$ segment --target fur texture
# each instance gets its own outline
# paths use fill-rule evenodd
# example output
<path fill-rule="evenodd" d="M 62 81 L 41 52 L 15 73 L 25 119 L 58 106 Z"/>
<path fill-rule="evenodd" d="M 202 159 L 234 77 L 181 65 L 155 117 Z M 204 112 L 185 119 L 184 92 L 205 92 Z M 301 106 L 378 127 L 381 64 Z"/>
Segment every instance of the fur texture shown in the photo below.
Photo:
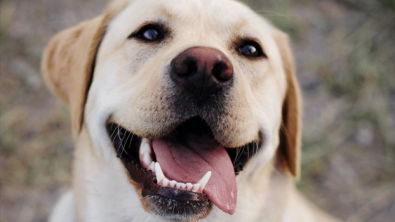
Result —
<path fill-rule="evenodd" d="M 236 212 L 230 216 L 215 207 L 202 221 L 335 221 L 328 216 L 311 206 L 296 191 L 293 184 L 300 174 L 301 142 L 301 98 L 288 37 L 264 19 L 240 3 L 228 0 L 115 0 L 101 16 L 65 30 L 54 37 L 45 49 L 42 65 L 44 77 L 49 87 L 70 108 L 73 134 L 76 141 L 73 187 L 72 191 L 61 200 L 50 221 L 75 221 L 65 216 L 72 208 L 78 221 L 161 221 L 165 219 L 152 214 L 146 199 L 141 196 L 141 187 L 130 179 L 121 161 L 117 158 L 104 125 L 111 119 L 138 136 L 152 138 L 166 135 L 184 120 L 196 115 L 202 116 L 209 124 L 217 141 L 229 148 L 241 146 L 250 142 L 258 137 L 264 140 L 259 152 L 249 160 L 244 170 L 237 176 L 238 198 Z M 220 112 L 208 106 L 198 109 L 189 104 L 180 105 L 175 96 L 175 88 L 169 77 L 169 65 L 172 59 L 184 50 L 196 46 L 212 47 L 223 52 L 233 64 L 235 76 L 234 85 L 223 102 L 225 108 Z M 170 34 L 166 40 L 156 45 L 148 44 L 127 37 L 148 22 L 159 22 L 168 27 Z M 256 39 L 268 58 L 256 60 L 245 58 L 235 48 L 235 43 L 241 38 Z M 171 218 L 176 220 L 195 221 L 197 217 Z"/>

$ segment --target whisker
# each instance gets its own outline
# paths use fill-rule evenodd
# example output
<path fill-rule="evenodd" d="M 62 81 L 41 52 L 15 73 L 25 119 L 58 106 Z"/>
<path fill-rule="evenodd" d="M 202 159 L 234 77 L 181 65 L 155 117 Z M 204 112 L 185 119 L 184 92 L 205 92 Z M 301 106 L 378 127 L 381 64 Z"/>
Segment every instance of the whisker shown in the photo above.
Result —
<path fill-rule="evenodd" d="M 117 128 L 114 130 L 113 135 L 111 138 L 111 140 L 113 143 L 118 133 L 118 128 L 120 126 L 117 126 Z M 114 133 L 115 133 L 115 134 L 114 135 Z"/>
<path fill-rule="evenodd" d="M 114 140 L 113 135 L 114 137 L 115 130 L 114 130 L 110 136 L 110 143 L 113 142 L 113 138 Z M 111 125 L 110 130 L 112 130 L 114 126 L 114 125 L 112 122 Z"/>
<path fill-rule="evenodd" d="M 246 146 L 244 146 L 239 148 L 238 148 L 235 160 L 235 162 L 238 162 L 242 155 L 242 153 L 243 153 Z M 242 150 L 241 151 L 241 152 L 238 151 Z"/>
<path fill-rule="evenodd" d="M 121 144 L 120 144 L 122 148 L 121 154 L 120 157 L 122 157 L 123 152 L 127 153 L 123 144 L 124 139 L 126 135 L 125 132 L 121 140 L 120 138 L 121 141 Z"/>
<path fill-rule="evenodd" d="M 235 158 L 233 162 L 233 165 L 235 165 L 237 161 L 236 160 L 239 153 L 239 151 L 240 147 L 238 148 L 236 148 L 236 154 Z"/>
<path fill-rule="evenodd" d="M 131 133 L 127 131 L 128 136 L 127 137 L 125 141 L 125 146 L 127 144 L 128 140 L 132 134 Z M 127 149 L 124 149 L 126 153 L 127 154 L 129 153 L 125 150 Z"/>
<path fill-rule="evenodd" d="M 118 125 L 117 127 L 116 131 L 117 129 L 117 134 L 115 135 L 117 135 L 119 140 L 121 141 L 121 146 L 117 148 L 117 155 L 119 152 L 119 150 L 122 146 L 122 138 L 121 140 L 119 133 L 120 135 L 120 130 Z M 122 154 L 122 152 L 120 156 L 121 158 Z"/>
<path fill-rule="evenodd" d="M 257 141 L 255 141 L 253 148 L 253 155 L 257 154 L 259 150 L 259 142 Z"/>

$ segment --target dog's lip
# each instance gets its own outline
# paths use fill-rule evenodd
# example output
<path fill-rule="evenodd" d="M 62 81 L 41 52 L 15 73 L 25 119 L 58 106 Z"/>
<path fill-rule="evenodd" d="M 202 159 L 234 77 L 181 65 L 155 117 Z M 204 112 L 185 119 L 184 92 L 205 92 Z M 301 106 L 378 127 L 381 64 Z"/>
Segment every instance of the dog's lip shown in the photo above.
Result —
<path fill-rule="evenodd" d="M 133 127 L 129 127 L 125 124 L 119 123 L 122 121 L 117 118 L 111 117 L 107 120 L 105 125 L 106 125 L 107 129 L 109 125 L 113 125 L 121 127 L 140 139 L 145 138 L 150 140 L 157 139 L 173 134 L 177 131 L 177 127 L 181 126 L 182 125 L 187 121 L 191 119 L 197 118 L 201 118 L 198 116 L 190 118 L 184 121 L 180 121 L 177 123 L 171 124 L 171 126 L 168 130 L 161 132 L 153 134 L 152 134 L 148 132 L 137 132 L 133 130 L 129 129 Z M 262 130 L 258 130 L 254 139 L 247 141 L 228 144 L 221 143 L 220 136 L 217 136 L 213 134 L 215 140 L 218 142 L 228 150 L 236 150 L 241 148 L 242 149 L 252 144 L 254 144 L 254 148 L 255 152 L 254 153 L 260 149 L 264 141 Z"/>
<path fill-rule="evenodd" d="M 204 193 L 197 195 L 196 193 L 188 191 L 182 191 L 177 189 L 162 187 L 156 183 L 155 176 L 153 172 L 142 167 L 139 157 L 139 149 L 142 139 L 136 135 L 114 122 L 108 122 L 107 127 L 114 126 L 122 132 L 130 135 L 126 136 L 121 136 L 127 139 L 123 142 L 138 148 L 122 151 L 117 153 L 127 169 L 132 180 L 138 183 L 142 186 L 142 195 L 158 195 L 166 198 L 184 200 L 185 197 L 190 198 L 190 201 L 210 202 Z M 228 152 L 229 156 L 232 160 L 236 176 L 243 168 L 243 167 L 258 149 L 260 146 L 260 140 L 257 140 L 237 149 L 233 148 L 225 148 Z M 115 149 L 120 147 L 116 140 L 112 140 Z M 114 132 L 108 129 L 109 135 L 113 137 Z M 234 211 L 229 209 L 227 213 L 231 213 Z M 134 137 L 133 141 L 128 139 Z"/>
<path fill-rule="evenodd" d="M 244 167 L 249 161 L 261 148 L 264 142 L 264 138 L 263 134 L 260 129 L 256 134 L 256 138 L 252 141 L 244 143 L 240 146 L 227 145 L 223 145 L 231 158 L 233 160 L 233 164 L 235 169 L 235 174 L 238 175 L 242 171 Z M 144 134 L 138 133 L 128 129 L 130 127 L 127 127 L 119 121 L 111 117 L 106 121 L 106 126 L 110 137 L 113 135 L 109 131 L 109 127 L 112 126 L 119 127 L 131 133 L 134 138 L 139 140 L 138 142 L 140 143 L 142 138 L 146 138 L 150 140 L 157 138 L 163 137 L 169 134 L 171 134 L 175 131 L 177 127 L 173 127 L 173 129 L 167 134 L 163 133 L 158 135 L 154 137 L 146 137 Z M 182 125 L 185 121 L 176 125 Z M 115 141 L 110 141 L 113 142 Z M 138 158 L 138 153 L 137 156 Z"/>
<path fill-rule="evenodd" d="M 128 171 L 131 178 L 141 186 L 142 190 L 142 196 L 153 195 L 158 195 L 167 198 L 175 199 L 179 201 L 209 201 L 207 197 L 204 193 L 199 193 L 182 190 L 159 186 L 156 182 L 155 176 L 153 172 L 144 168 L 139 164 L 133 161 L 128 160 L 124 158 L 120 158 Z"/>
<path fill-rule="evenodd" d="M 159 195 L 163 197 L 168 198 L 177 199 L 181 201 L 196 201 L 200 202 L 209 201 L 207 197 L 204 193 L 199 193 L 183 190 L 174 189 L 174 188 L 163 187 L 157 184 L 155 175 L 152 171 L 145 168 L 141 165 L 138 154 L 138 149 L 130 151 L 116 148 L 118 141 L 113 137 L 116 137 L 115 133 L 111 132 L 111 128 L 117 129 L 120 132 L 115 132 L 117 133 L 121 133 L 126 130 L 121 126 L 113 122 L 109 122 L 107 125 L 107 129 L 113 143 L 117 156 L 122 162 L 127 170 L 129 175 L 131 179 L 139 185 L 142 189 L 142 195 Z M 133 134 L 133 137 L 125 137 L 125 143 L 128 143 L 132 146 L 136 147 L 140 147 L 141 142 L 142 138 L 138 136 Z M 130 138 L 134 137 L 133 140 Z"/>

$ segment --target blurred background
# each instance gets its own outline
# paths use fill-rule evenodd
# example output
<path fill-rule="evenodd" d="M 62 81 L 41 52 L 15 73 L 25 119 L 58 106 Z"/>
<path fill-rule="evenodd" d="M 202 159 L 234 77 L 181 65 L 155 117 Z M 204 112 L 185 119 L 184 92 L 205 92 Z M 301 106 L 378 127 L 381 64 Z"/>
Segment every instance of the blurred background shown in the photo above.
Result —
<path fill-rule="evenodd" d="M 395 215 L 395 0 L 389 0 L 251 0 L 245 2 L 291 36 L 298 69 L 298 77 L 304 93 L 304 117 L 302 177 L 297 186 L 308 198 L 322 208 L 346 222 L 384 222 L 394 221 Z M 60 195 L 71 186 L 71 164 L 73 148 L 70 132 L 70 123 L 67 108 L 48 92 L 40 75 L 40 62 L 42 50 L 52 35 L 65 28 L 99 14 L 105 7 L 107 0 L 0 0 L 0 197 L 0 222 L 46 221 L 47 216 Z"/>

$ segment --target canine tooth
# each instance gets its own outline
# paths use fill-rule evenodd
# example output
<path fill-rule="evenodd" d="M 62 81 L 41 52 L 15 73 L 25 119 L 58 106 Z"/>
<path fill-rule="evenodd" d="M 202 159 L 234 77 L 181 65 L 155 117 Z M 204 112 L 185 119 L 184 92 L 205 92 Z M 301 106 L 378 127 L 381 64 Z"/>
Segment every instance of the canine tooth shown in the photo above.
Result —
<path fill-rule="evenodd" d="M 165 177 L 159 163 L 157 161 L 155 164 L 155 170 L 157 182 L 159 184 Z"/>
<path fill-rule="evenodd" d="M 200 190 L 203 191 L 211 176 L 211 171 L 209 171 L 199 180 L 198 184 L 200 185 Z"/>
<path fill-rule="evenodd" d="M 193 187 L 193 184 L 189 183 L 186 184 L 186 189 L 190 191 Z"/>
<path fill-rule="evenodd" d="M 175 188 L 175 186 L 177 183 L 177 181 L 173 180 L 171 181 L 170 182 L 170 186 L 171 188 Z"/>
<path fill-rule="evenodd" d="M 186 188 L 186 184 L 182 183 L 181 182 L 180 188 L 183 190 L 187 189 Z"/>
<path fill-rule="evenodd" d="M 149 153 L 145 153 L 143 157 L 143 160 L 148 167 L 152 162 L 152 159 Z"/>
<path fill-rule="evenodd" d="M 165 177 L 162 181 L 162 183 L 163 187 L 167 187 L 169 183 L 169 180 Z"/>
<path fill-rule="evenodd" d="M 197 192 L 199 190 L 200 186 L 197 182 L 195 185 L 194 183 L 192 190 L 193 192 Z"/>
<path fill-rule="evenodd" d="M 148 142 L 148 139 L 144 138 L 143 137 L 140 147 L 140 152 L 139 150 L 140 155 L 144 155 L 144 153 L 151 153 L 151 148 Z"/>
<path fill-rule="evenodd" d="M 151 162 L 150 167 L 149 165 L 149 170 L 152 170 L 150 171 L 155 172 L 155 162 Z"/>

